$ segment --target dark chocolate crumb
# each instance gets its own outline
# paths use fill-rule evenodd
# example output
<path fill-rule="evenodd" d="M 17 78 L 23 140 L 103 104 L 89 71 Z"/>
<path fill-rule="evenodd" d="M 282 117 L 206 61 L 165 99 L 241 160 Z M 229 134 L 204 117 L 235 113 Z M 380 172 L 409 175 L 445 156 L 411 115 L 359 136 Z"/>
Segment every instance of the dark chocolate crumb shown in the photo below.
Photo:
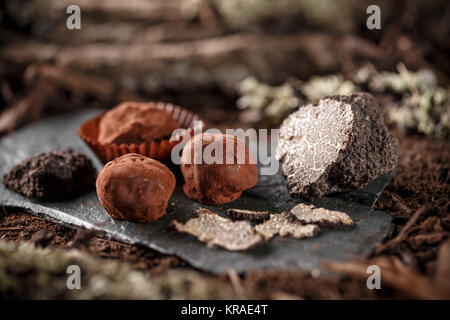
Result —
<path fill-rule="evenodd" d="M 16 165 L 8 172 L 3 177 L 3 182 L 6 187 L 27 197 L 45 200 L 58 200 L 62 198 L 70 198 L 95 189 L 95 179 L 96 172 L 91 161 L 85 155 L 73 152 L 70 148 L 63 151 L 54 151 L 41 153 Z"/>

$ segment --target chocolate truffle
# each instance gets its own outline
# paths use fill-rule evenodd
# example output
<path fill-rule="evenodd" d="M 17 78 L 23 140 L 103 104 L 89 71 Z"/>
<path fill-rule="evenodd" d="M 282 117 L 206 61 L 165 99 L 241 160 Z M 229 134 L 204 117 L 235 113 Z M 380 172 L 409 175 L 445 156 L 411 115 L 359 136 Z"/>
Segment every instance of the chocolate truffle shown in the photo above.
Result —
<path fill-rule="evenodd" d="M 247 145 L 233 136 L 220 134 L 205 134 L 198 134 L 192 139 L 188 143 L 183 149 L 181 161 L 181 170 L 183 174 L 185 182 L 183 190 L 187 196 L 200 202 L 200 203 L 213 205 L 227 203 L 233 201 L 239 197 L 244 190 L 251 188 L 256 185 L 258 178 L 258 171 L 253 157 Z M 212 162 L 203 156 L 209 156 L 210 155 L 221 160 L 222 163 Z M 215 154 L 219 150 L 223 152 Z M 218 145 L 218 149 L 214 148 Z"/>
<path fill-rule="evenodd" d="M 124 102 L 104 114 L 100 120 L 99 125 L 98 142 L 102 144 L 114 143 L 118 144 L 147 143 L 167 137 L 169 137 L 174 130 L 180 127 L 179 125 L 166 110 L 158 108 L 156 104 L 152 103 Z"/>
<path fill-rule="evenodd" d="M 91 161 L 85 155 L 73 152 L 70 148 L 63 151 L 54 151 L 41 153 L 16 165 L 8 172 L 3 176 L 3 182 L 6 187 L 27 197 L 45 200 L 57 200 L 61 198 L 68 198 L 94 189 L 96 171 Z"/>
<path fill-rule="evenodd" d="M 308 199 L 318 199 L 331 190 L 345 190 L 365 187 L 372 180 L 393 170 L 398 162 L 398 140 L 387 130 L 375 99 L 370 94 L 361 93 L 348 96 L 331 96 L 320 100 L 317 105 L 307 105 L 302 107 L 285 119 L 281 126 L 279 134 L 279 143 L 277 149 L 277 158 L 282 161 L 282 171 L 287 180 L 288 189 L 291 195 Z"/>
<path fill-rule="evenodd" d="M 115 159 L 106 164 L 100 172 L 96 182 L 96 187 L 98 196 L 102 205 L 112 218 L 121 219 L 137 222 L 151 222 L 155 221 L 165 214 L 168 201 L 174 190 L 176 182 L 173 174 L 166 166 L 159 162 L 150 158 L 133 153 L 130 153 Z"/>

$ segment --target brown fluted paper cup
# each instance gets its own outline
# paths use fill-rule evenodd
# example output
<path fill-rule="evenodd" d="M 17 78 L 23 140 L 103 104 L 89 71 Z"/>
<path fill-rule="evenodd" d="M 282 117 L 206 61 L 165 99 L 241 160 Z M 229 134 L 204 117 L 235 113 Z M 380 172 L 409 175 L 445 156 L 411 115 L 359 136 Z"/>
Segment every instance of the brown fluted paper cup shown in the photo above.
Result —
<path fill-rule="evenodd" d="M 134 144 L 118 144 L 116 143 L 102 144 L 98 142 L 99 123 L 103 114 L 84 122 L 78 129 L 77 132 L 79 136 L 90 148 L 104 164 L 116 158 L 128 153 L 135 153 L 146 156 L 161 162 L 165 161 L 170 155 L 173 147 L 179 143 L 183 136 L 179 135 L 174 138 L 170 138 L 152 141 L 148 143 Z M 188 110 L 173 104 L 158 102 L 155 106 L 167 111 L 179 125 L 181 129 L 186 129 L 188 134 L 193 136 L 194 132 L 194 122 L 199 127 L 203 127 L 203 121 L 195 114 Z"/>

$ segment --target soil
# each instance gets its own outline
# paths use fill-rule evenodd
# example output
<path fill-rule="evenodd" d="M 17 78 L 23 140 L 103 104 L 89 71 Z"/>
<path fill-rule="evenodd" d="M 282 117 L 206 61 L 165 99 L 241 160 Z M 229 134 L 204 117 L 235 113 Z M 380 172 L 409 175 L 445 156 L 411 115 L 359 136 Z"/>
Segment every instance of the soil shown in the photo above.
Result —
<path fill-rule="evenodd" d="M 433 279 L 436 269 L 437 253 L 440 246 L 449 236 L 450 228 L 449 206 L 450 182 L 450 149 L 448 143 L 438 142 L 419 136 L 409 136 L 396 130 L 395 135 L 400 139 L 400 158 L 397 175 L 381 195 L 375 207 L 394 216 L 392 231 L 385 242 L 378 248 L 374 256 L 396 256 L 406 265 L 429 279 Z M 104 239 L 92 232 L 82 229 L 74 230 L 26 213 L 7 209 L 0 214 L 0 239 L 16 242 L 25 241 L 32 241 L 41 246 L 66 249 L 75 248 L 106 259 L 114 259 L 128 263 L 135 269 L 154 274 L 164 272 L 171 268 L 191 268 L 185 263 L 176 257 L 164 255 L 144 247 Z M 407 298 L 415 295 L 383 285 L 382 290 L 368 290 L 365 281 L 354 275 L 341 280 L 316 278 L 309 274 L 299 271 L 284 272 L 274 271 L 250 271 L 241 278 L 242 285 L 252 298 L 296 298 L 337 299 Z M 420 209 L 420 215 L 409 229 L 407 236 L 403 241 L 398 241 L 398 235 L 412 217 Z M 224 281 L 228 281 L 226 277 L 220 277 Z"/>
<path fill-rule="evenodd" d="M 79 195 L 88 190 L 92 190 L 95 183 L 96 175 L 95 169 L 90 159 L 82 154 L 76 153 L 69 149 L 62 151 L 54 151 L 42 153 L 16 165 L 3 176 L 3 182 L 6 187 L 27 197 L 48 200 L 64 198 L 68 198 Z"/>

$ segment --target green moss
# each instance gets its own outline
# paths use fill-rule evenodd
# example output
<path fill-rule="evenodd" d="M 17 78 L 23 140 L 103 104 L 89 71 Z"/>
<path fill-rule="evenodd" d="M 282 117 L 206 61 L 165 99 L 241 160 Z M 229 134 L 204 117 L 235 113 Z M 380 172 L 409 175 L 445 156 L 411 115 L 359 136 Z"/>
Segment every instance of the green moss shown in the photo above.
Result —
<path fill-rule="evenodd" d="M 261 121 L 267 124 L 273 125 L 277 125 L 281 122 L 283 118 L 301 105 L 307 103 L 315 103 L 322 98 L 329 95 L 344 94 L 346 95 L 358 91 L 358 87 L 351 82 L 345 80 L 341 75 L 331 75 L 327 76 L 316 76 L 304 83 L 297 79 L 293 78 L 288 79 L 285 83 L 279 86 L 270 86 L 257 80 L 253 77 L 249 77 L 245 79 L 238 85 L 237 89 L 240 96 L 237 102 L 238 108 L 246 110 L 245 113 L 252 113 L 252 117 L 248 117 L 253 121 Z"/>
<path fill-rule="evenodd" d="M 171 270 L 159 276 L 150 276 L 145 273 L 133 270 L 126 264 L 115 261 L 96 258 L 76 250 L 68 251 L 38 248 L 30 243 L 22 243 L 17 245 L 0 240 L 0 298 L 61 299 L 221 299 L 242 298 L 235 295 L 228 282 L 190 270 Z M 68 276 L 66 270 L 69 265 L 78 265 L 81 270 L 81 290 L 69 290 L 66 283 Z"/>

